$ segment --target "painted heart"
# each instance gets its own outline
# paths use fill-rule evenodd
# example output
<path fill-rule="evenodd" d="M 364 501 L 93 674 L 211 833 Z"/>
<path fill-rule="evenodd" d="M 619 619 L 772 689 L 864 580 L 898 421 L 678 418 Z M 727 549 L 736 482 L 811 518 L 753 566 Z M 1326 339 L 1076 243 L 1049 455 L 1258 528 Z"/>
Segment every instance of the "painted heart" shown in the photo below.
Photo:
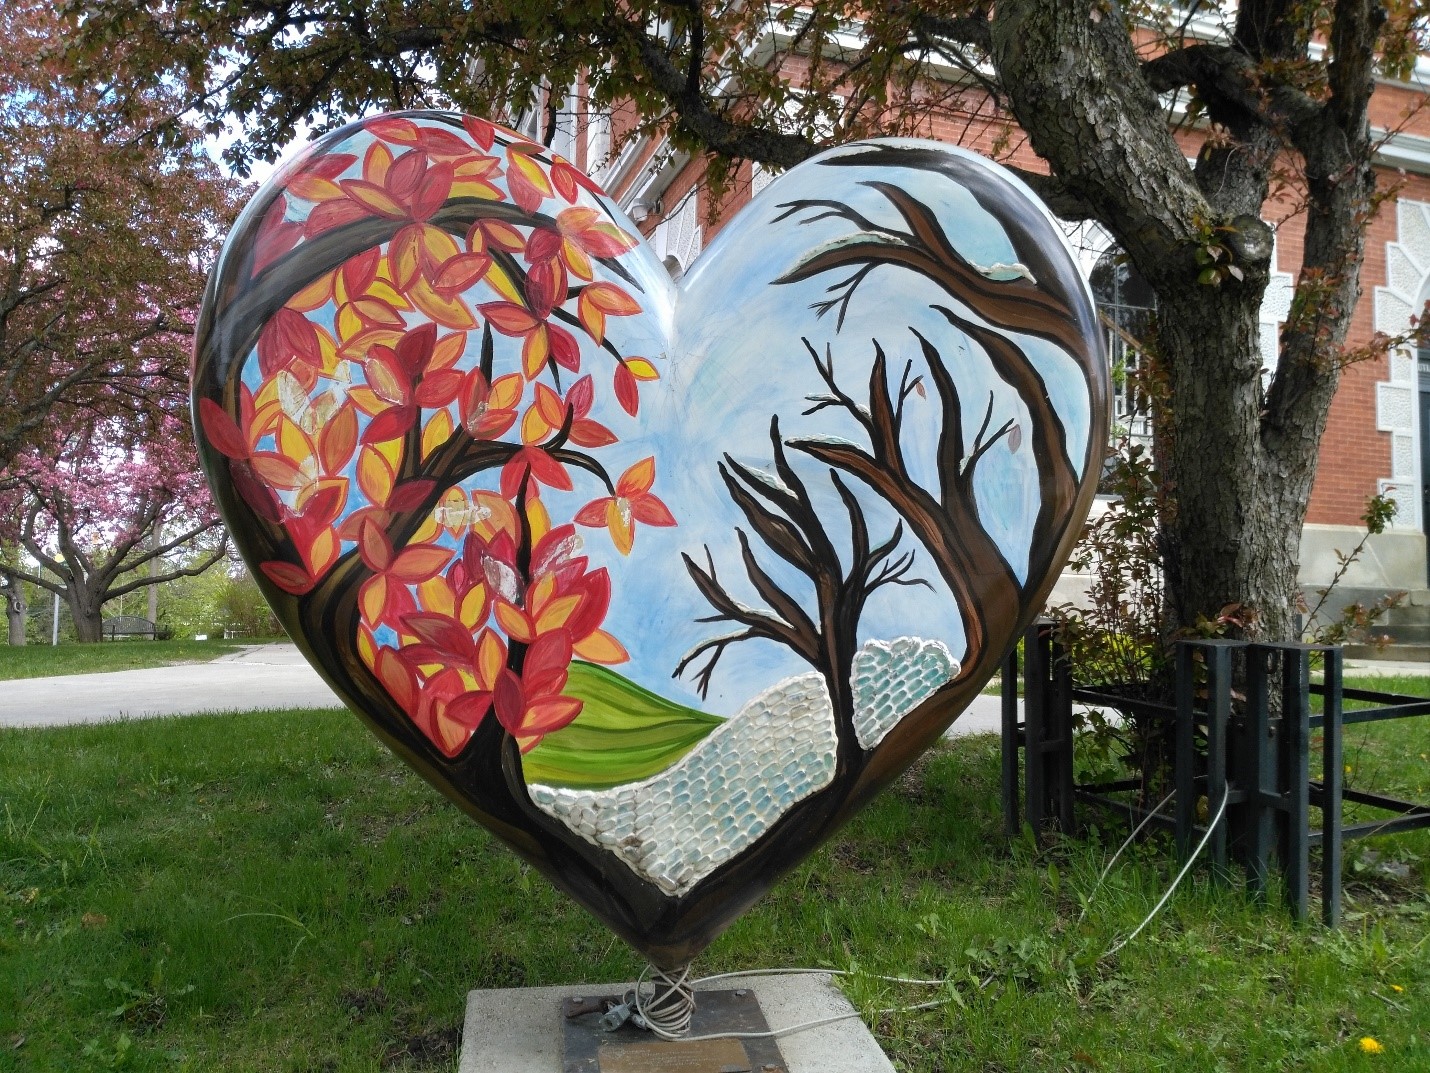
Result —
<path fill-rule="evenodd" d="M 194 394 L 203 463 L 237 543 L 291 636 L 340 695 L 401 757 L 660 967 L 682 965 L 934 741 L 977 692 L 1044 599 L 1088 510 L 1106 433 L 1108 376 L 1089 293 L 1052 218 L 1017 181 L 979 157 L 931 142 L 881 141 L 832 149 L 782 176 L 727 225 L 678 288 L 615 205 L 574 166 L 511 131 L 466 116 L 410 112 L 366 120 L 323 137 L 275 175 L 236 223 L 212 276 L 197 338 Z"/>

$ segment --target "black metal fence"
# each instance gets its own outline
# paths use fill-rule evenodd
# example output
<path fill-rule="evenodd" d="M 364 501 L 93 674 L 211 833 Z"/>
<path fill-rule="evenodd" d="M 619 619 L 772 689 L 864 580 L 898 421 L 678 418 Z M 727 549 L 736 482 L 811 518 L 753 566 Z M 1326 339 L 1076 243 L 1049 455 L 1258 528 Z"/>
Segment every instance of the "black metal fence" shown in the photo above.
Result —
<path fill-rule="evenodd" d="M 1430 827 L 1430 806 L 1344 786 L 1344 727 L 1352 724 L 1430 715 L 1430 699 L 1343 687 L 1340 647 L 1305 644 L 1258 644 L 1226 640 L 1183 641 L 1175 649 L 1175 703 L 1164 704 L 1074 685 L 1070 664 L 1047 621 L 1030 627 L 1024 639 L 1022 720 L 1018 704 L 1019 659 L 1015 648 L 1003 663 L 1002 790 L 1005 831 L 1014 837 L 1026 820 L 1036 832 L 1074 830 L 1074 804 L 1082 803 L 1171 829 L 1179 856 L 1185 860 L 1204 839 L 1219 875 L 1233 862 L 1244 871 L 1251 891 L 1264 894 L 1272 860 L 1280 864 L 1287 901 L 1296 919 L 1305 919 L 1309 901 L 1310 849 L 1321 847 L 1322 917 L 1329 927 L 1340 920 L 1342 851 L 1344 840 Z M 1074 778 L 1075 704 L 1111 709 L 1125 718 L 1170 724 L 1172 743 L 1171 815 L 1145 803 L 1142 777 L 1081 784 Z M 1342 822 L 1345 801 L 1391 812 L 1390 818 L 1349 824 Z M 1311 779 L 1312 730 L 1321 729 L 1321 779 Z M 1244 695 L 1233 693 L 1233 658 L 1245 659 Z M 1311 683 L 1312 655 L 1323 658 L 1323 682 Z M 1344 712 L 1344 701 L 1370 702 L 1374 707 Z M 1311 828 L 1311 807 L 1321 810 L 1321 827 Z M 1320 712 L 1313 710 L 1312 696 L 1321 697 Z"/>

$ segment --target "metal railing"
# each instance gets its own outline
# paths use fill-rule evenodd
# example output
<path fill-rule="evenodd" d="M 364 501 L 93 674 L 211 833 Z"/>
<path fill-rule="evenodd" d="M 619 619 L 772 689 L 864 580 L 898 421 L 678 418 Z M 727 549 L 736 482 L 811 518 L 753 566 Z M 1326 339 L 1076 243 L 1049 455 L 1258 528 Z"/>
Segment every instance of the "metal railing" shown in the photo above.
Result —
<path fill-rule="evenodd" d="M 1272 859 L 1280 864 L 1286 900 L 1298 921 L 1308 914 L 1311 848 L 1321 847 L 1322 919 L 1331 927 L 1340 919 L 1342 853 L 1345 840 L 1430 827 L 1430 805 L 1344 786 L 1344 728 L 1349 725 L 1430 714 L 1430 699 L 1344 687 L 1340 647 L 1308 644 L 1259 644 L 1227 640 L 1182 641 L 1176 646 L 1174 704 L 1121 696 L 1113 689 L 1075 686 L 1068 660 L 1046 620 L 1031 627 L 1023 640 L 1024 715 L 1018 720 L 1019 659 L 1015 648 L 1003 662 L 1002 791 L 1005 830 L 1011 838 L 1020 832 L 1024 817 L 1037 834 L 1049 830 L 1074 831 L 1074 805 L 1079 802 L 1171 829 L 1179 857 L 1184 860 L 1208 830 L 1198 822 L 1198 803 L 1205 798 L 1208 816 L 1226 802 L 1225 819 L 1210 833 L 1208 849 L 1218 875 L 1234 862 L 1244 871 L 1250 891 L 1264 895 Z M 1125 716 L 1169 723 L 1172 740 L 1172 814 L 1155 813 L 1138 799 L 1145 787 L 1140 777 L 1079 785 L 1074 777 L 1075 724 L 1073 706 L 1078 703 L 1115 710 Z M 1342 820 L 1345 801 L 1391 812 L 1390 818 L 1347 824 Z M 1310 778 L 1312 730 L 1321 730 L 1321 779 Z M 1245 659 L 1245 696 L 1233 694 L 1233 658 Z M 1311 683 L 1311 661 L 1318 653 L 1323 661 L 1323 682 Z M 1372 703 L 1376 707 L 1344 712 L 1345 700 Z M 1320 809 L 1321 827 L 1311 828 L 1311 808 Z M 1320 712 L 1313 711 L 1312 696 L 1321 698 Z"/>

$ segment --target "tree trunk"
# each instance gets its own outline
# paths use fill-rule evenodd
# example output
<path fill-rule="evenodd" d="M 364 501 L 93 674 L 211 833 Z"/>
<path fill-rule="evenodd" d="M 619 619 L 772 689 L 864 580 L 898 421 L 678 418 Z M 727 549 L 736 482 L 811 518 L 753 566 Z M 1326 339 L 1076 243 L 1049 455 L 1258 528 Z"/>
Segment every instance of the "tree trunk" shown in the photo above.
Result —
<path fill-rule="evenodd" d="M 1055 4 L 1024 0 L 999 0 L 992 22 L 993 53 L 1017 119 L 1054 172 L 1111 232 L 1156 292 L 1158 327 L 1154 358 L 1166 376 L 1165 406 L 1156 416 L 1167 506 L 1161 533 L 1169 629 L 1193 627 L 1234 604 L 1249 618 L 1243 633 L 1267 640 L 1295 640 L 1294 603 L 1299 565 L 1299 540 L 1314 477 L 1319 442 L 1339 378 L 1341 351 L 1359 290 L 1359 269 L 1374 191 L 1365 109 L 1371 89 L 1379 6 L 1350 0 L 1336 6 L 1335 53 L 1328 98 L 1301 97 L 1280 122 L 1206 86 L 1224 124 L 1223 138 L 1204 145 L 1193 169 L 1168 129 L 1163 105 L 1145 77 L 1121 10 L 1092 0 Z M 1287 136 L 1305 159 L 1309 201 L 1304 260 L 1291 320 L 1282 334 L 1278 369 L 1269 389 L 1264 389 L 1258 315 L 1269 273 L 1273 235 L 1262 219 L 1272 168 Z M 1237 18 L 1239 54 L 1268 70 L 1303 51 L 1305 27 L 1283 14 L 1276 34 L 1250 34 L 1256 19 Z"/>
<path fill-rule="evenodd" d="M 82 643 L 95 643 L 103 640 L 102 606 L 97 595 L 71 582 L 67 588 L 65 599 L 70 609 L 77 640 Z"/>
<path fill-rule="evenodd" d="M 1162 528 L 1162 556 L 1170 625 L 1193 627 L 1201 617 L 1212 620 L 1231 605 L 1254 614 L 1246 633 L 1270 640 L 1295 639 L 1294 600 L 1299 563 L 1299 537 L 1309 497 L 1316 441 L 1306 443 L 1308 459 L 1298 467 L 1281 465 L 1260 446 L 1260 414 L 1264 405 L 1258 319 L 1260 290 L 1190 285 L 1158 295 L 1158 339 L 1169 385 L 1161 443 L 1172 504 Z"/>
<path fill-rule="evenodd" d="M 26 642 L 26 615 L 27 609 L 24 589 L 20 579 L 4 571 L 0 571 L 0 578 L 5 581 L 4 587 L 0 589 L 0 595 L 5 601 L 8 624 L 8 643 L 12 646 L 23 646 Z"/>

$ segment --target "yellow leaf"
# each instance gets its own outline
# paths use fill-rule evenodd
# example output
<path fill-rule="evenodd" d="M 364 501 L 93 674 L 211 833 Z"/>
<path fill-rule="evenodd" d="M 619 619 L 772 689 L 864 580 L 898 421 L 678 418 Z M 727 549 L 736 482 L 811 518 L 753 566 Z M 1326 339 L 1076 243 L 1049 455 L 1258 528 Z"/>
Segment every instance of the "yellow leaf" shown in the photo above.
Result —
<path fill-rule="evenodd" d="M 422 441 L 422 458 L 424 462 L 428 456 L 450 438 L 454 429 L 454 424 L 447 410 L 440 410 L 431 418 L 427 422 L 423 430 Z"/>
<path fill-rule="evenodd" d="M 626 359 L 626 368 L 637 380 L 646 381 L 659 380 L 659 374 L 654 365 L 645 358 L 637 357 Z"/>
<path fill-rule="evenodd" d="M 443 575 L 437 575 L 421 583 L 417 588 L 418 596 L 423 609 L 435 613 L 455 617 L 455 595 L 450 584 Z"/>
<path fill-rule="evenodd" d="M 467 305 L 458 298 L 443 298 L 434 291 L 423 277 L 419 275 L 408 292 L 415 306 L 440 326 L 462 331 L 473 329 L 477 326 L 477 320 Z"/>
<path fill-rule="evenodd" d="M 318 309 L 334 296 L 334 284 L 339 273 L 335 270 L 322 276 L 301 290 L 286 303 L 288 307 L 297 311 L 306 313 Z"/>
<path fill-rule="evenodd" d="M 510 278 L 500 266 L 493 264 L 489 269 L 484 279 L 502 298 L 511 303 L 524 306 L 525 302 L 522 294 L 515 286 Z"/>

